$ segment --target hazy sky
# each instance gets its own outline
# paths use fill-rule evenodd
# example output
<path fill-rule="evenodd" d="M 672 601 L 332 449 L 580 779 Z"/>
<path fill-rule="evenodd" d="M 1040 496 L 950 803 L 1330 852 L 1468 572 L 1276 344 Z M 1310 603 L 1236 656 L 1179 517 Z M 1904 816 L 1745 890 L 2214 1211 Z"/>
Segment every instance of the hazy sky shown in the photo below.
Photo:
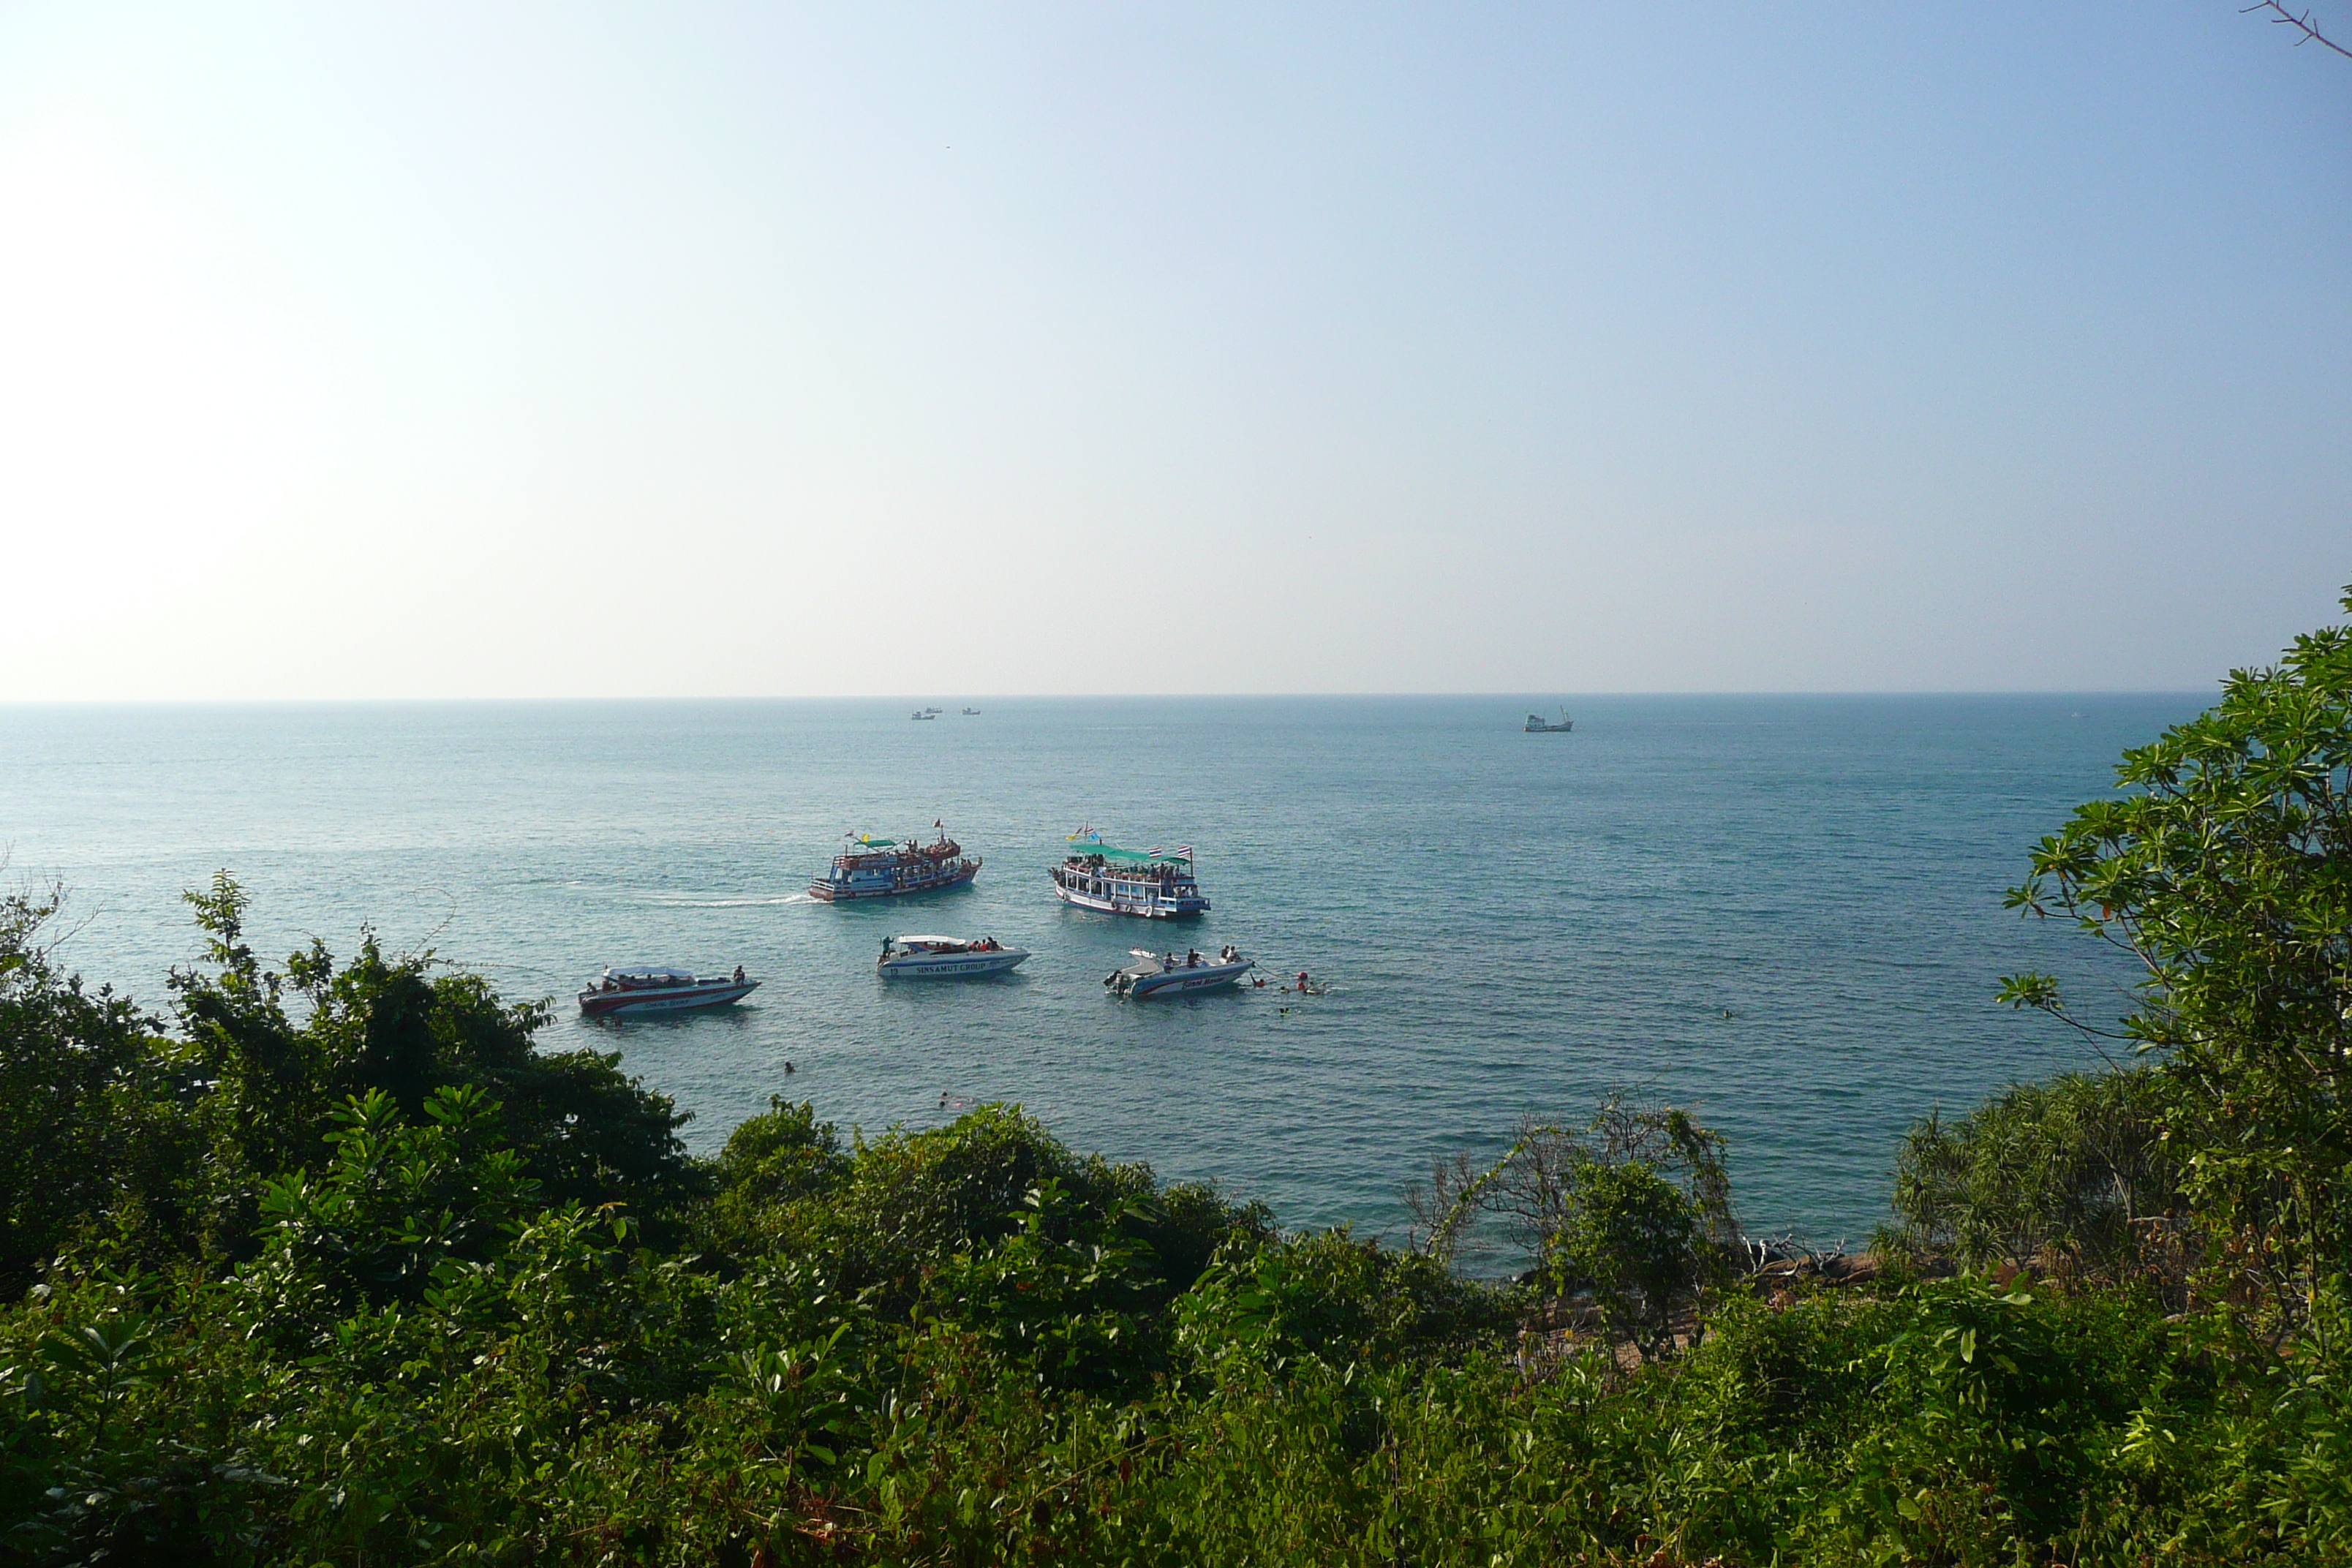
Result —
<path fill-rule="evenodd" d="M 2352 554 L 2352 67 L 2217 0 L 1938 5 L 0 5 L 0 554 L 12 694 L 30 698 L 774 695 L 830 693 L 2196 688 L 2330 616 Z"/>

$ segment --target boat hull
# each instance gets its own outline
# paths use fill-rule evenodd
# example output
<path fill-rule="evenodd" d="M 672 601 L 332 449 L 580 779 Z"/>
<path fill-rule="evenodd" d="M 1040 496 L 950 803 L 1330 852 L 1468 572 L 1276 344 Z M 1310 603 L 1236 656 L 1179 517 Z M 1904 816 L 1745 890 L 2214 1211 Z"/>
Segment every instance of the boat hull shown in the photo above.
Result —
<path fill-rule="evenodd" d="M 837 883 L 825 879 L 814 881 L 807 891 L 819 901 L 831 902 L 905 896 L 940 890 L 968 885 L 977 874 L 980 866 L 976 861 L 967 868 L 960 868 L 943 876 L 909 884 L 861 888 L 850 883 Z"/>
<path fill-rule="evenodd" d="M 1232 987 L 1256 966 L 1254 960 L 1231 963 L 1205 964 L 1196 968 L 1182 967 L 1154 973 L 1137 973 L 1132 971 L 1121 971 L 1126 983 L 1114 987 L 1115 994 L 1134 1000 L 1182 994 L 1191 994 Z"/>
<path fill-rule="evenodd" d="M 595 1018 L 652 1016 L 730 1005 L 759 987 L 761 981 L 729 982 L 692 986 L 615 992 L 583 991 L 578 997 L 582 1016 Z"/>
<path fill-rule="evenodd" d="M 1150 919 L 1179 919 L 1199 917 L 1210 908 L 1207 899 L 1148 902 L 1121 900 L 1073 889 L 1057 881 L 1054 884 L 1055 895 L 1066 903 L 1100 912 Z"/>
<path fill-rule="evenodd" d="M 1031 955 L 1024 950 L 1008 949 L 986 952 L 905 954 L 878 962 L 877 970 L 884 978 L 947 978 L 986 975 L 1009 972 Z"/>

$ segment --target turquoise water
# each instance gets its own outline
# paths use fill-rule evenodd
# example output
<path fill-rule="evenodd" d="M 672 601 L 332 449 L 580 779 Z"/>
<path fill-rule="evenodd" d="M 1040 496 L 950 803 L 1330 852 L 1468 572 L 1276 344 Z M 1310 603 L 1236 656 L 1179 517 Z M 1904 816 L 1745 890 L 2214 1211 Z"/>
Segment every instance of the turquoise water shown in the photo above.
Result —
<path fill-rule="evenodd" d="M 978 715 L 910 724 L 908 701 L 0 709 L 0 835 L 16 875 L 63 879 L 78 930 L 64 951 L 79 969 L 160 1006 L 167 971 L 198 946 L 176 894 L 228 867 L 250 890 L 262 950 L 283 953 L 316 933 L 344 952 L 367 921 L 398 950 L 427 944 L 518 994 L 563 996 L 608 961 L 744 966 L 768 982 L 747 1006 L 682 1021 L 588 1026 L 560 1006 L 547 1045 L 598 1044 L 697 1114 L 689 1140 L 704 1150 L 782 1091 L 845 1126 L 929 1125 L 978 1100 L 1019 1100 L 1074 1145 L 1269 1199 L 1286 1223 L 1402 1232 L 1401 1186 L 1453 1150 L 1498 1151 L 1522 1113 L 1572 1114 L 1613 1085 L 1685 1100 L 1728 1134 L 1739 1205 L 1751 1227 L 1860 1238 L 1883 1212 L 1892 1144 L 1912 1116 L 1966 1106 L 2003 1082 L 2091 1060 L 2054 1026 L 1992 1005 L 2000 973 L 2050 967 L 2095 989 L 2127 980 L 2084 938 L 2000 910 L 2033 840 L 2108 784 L 2116 752 L 2200 708 L 2199 697 L 1586 699 L 1572 735 L 1519 734 L 1528 702 L 1505 698 L 993 700 Z M 1174 928 L 1070 910 L 1053 900 L 1045 870 L 1081 823 L 1133 846 L 1193 844 L 1213 914 Z M 900 833 L 938 818 L 986 863 L 971 889 L 831 908 L 803 892 L 847 830 Z M 1334 989 L 1304 1001 L 1266 991 L 1135 1005 L 1108 999 L 1099 983 L 1129 948 L 1232 943 L 1284 974 L 1307 968 Z M 1036 954 L 1013 976 L 963 984 L 879 983 L 871 958 L 889 931 L 992 934 Z"/>

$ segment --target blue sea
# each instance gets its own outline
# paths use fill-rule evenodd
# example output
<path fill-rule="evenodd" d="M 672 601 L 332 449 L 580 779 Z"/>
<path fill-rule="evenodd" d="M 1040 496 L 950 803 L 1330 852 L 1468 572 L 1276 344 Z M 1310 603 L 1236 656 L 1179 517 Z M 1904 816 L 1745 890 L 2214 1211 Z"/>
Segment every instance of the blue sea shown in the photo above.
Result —
<path fill-rule="evenodd" d="M 2001 910 L 2034 841 L 2110 785 L 2116 754 L 2205 705 L 2199 696 L 1591 698 L 1572 703 L 1574 733 L 1525 735 L 1518 698 L 982 700 L 940 694 L 940 720 L 909 722 L 910 700 L 0 708 L 0 837 L 12 877 L 64 882 L 69 963 L 162 1011 L 168 972 L 200 951 L 179 893 L 228 868 L 253 895 L 252 931 L 267 953 L 320 939 L 348 953 L 362 929 L 488 975 L 510 996 L 559 998 L 543 1045 L 619 1050 L 626 1068 L 694 1112 L 688 1141 L 706 1152 L 780 1092 L 848 1128 L 928 1127 L 981 1101 L 1018 1101 L 1072 1145 L 1269 1201 L 1284 1224 L 1402 1236 L 1402 1188 L 1453 1152 L 1498 1152 L 1522 1116 L 1576 1117 L 1614 1088 L 1687 1104 L 1727 1136 L 1738 1205 L 1749 1228 L 1859 1242 L 1884 1215 L 1894 1146 L 1913 1117 L 1964 1109 L 2010 1080 L 2096 1064 L 2059 1026 L 1994 1004 L 2001 973 L 2054 969 L 2100 1014 L 2122 1011 L 2129 977 L 2086 936 Z M 1142 922 L 1059 905 L 1045 873 L 1081 825 L 1136 847 L 1192 844 L 1213 912 L 1189 927 Z M 985 863 L 972 888 L 906 900 L 827 907 L 804 892 L 850 831 L 903 835 L 938 820 Z M 568 1000 L 594 969 L 626 961 L 746 968 L 765 983 L 747 1005 L 680 1021 L 588 1026 Z M 1303 998 L 1267 989 L 1138 1005 L 1109 998 L 1100 983 L 1130 949 L 1231 943 L 1280 975 L 1309 970 L 1330 992 Z M 988 934 L 1035 952 L 1013 975 L 964 983 L 879 982 L 872 957 L 889 931 Z"/>

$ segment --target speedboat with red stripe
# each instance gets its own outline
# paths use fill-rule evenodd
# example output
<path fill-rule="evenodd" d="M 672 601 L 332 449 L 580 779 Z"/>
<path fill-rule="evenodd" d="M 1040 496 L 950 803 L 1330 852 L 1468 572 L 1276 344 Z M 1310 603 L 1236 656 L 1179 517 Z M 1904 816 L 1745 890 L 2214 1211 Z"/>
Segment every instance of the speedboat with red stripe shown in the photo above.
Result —
<path fill-rule="evenodd" d="M 747 978 L 740 966 L 730 976 L 698 977 L 690 970 L 664 966 L 609 966 L 577 995 L 582 1015 L 592 1018 L 646 1016 L 724 1006 L 739 1001 L 759 987 L 759 981 Z"/>

